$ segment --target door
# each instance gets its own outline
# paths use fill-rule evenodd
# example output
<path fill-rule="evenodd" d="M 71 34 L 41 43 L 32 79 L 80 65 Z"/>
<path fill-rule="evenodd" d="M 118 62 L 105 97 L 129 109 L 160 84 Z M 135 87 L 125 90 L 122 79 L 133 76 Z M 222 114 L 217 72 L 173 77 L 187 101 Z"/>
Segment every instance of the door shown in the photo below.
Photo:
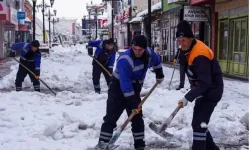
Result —
<path fill-rule="evenodd" d="M 232 34 L 230 43 L 231 43 L 230 47 L 232 48 L 231 59 L 232 63 L 230 65 L 230 73 L 243 76 L 246 76 L 248 73 L 247 64 L 248 66 L 248 19 L 247 17 L 245 18 L 234 19 L 230 20 L 230 26 Z"/>

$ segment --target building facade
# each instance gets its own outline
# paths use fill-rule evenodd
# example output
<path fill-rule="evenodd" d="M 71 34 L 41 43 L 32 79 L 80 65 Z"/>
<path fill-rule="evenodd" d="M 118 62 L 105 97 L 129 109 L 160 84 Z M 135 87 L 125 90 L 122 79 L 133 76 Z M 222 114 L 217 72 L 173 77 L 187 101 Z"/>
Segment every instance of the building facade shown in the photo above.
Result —
<path fill-rule="evenodd" d="M 19 30 L 18 29 L 17 12 L 18 7 L 19 9 L 19 3 L 16 1 L 1 0 L 0 3 L 2 9 L 0 9 L 0 37 L 3 37 L 1 38 L 0 39 L 0 59 L 4 59 L 5 58 L 10 54 L 10 50 L 11 44 L 15 42 L 15 31 Z"/>
<path fill-rule="evenodd" d="M 215 0 L 215 11 L 218 15 L 218 26 L 217 35 L 218 39 L 217 50 L 217 56 L 221 67 L 223 72 L 227 74 L 245 77 L 248 78 L 249 72 L 249 37 L 248 33 L 249 21 L 248 23 L 249 17 L 249 0 L 239 0 L 241 1 L 235 0 Z"/>

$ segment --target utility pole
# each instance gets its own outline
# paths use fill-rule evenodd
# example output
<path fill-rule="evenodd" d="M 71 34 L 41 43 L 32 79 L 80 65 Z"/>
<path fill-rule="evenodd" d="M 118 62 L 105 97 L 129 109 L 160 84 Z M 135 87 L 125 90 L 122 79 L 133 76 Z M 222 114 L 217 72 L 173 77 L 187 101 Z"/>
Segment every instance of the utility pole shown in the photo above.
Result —
<path fill-rule="evenodd" d="M 114 40 L 114 20 L 113 22 L 114 18 L 114 0 L 112 0 L 112 2 L 111 0 L 112 6 L 111 17 L 112 15 L 111 19 L 112 23 L 111 21 L 112 26 L 111 24 L 112 28 L 112 37 Z"/>
<path fill-rule="evenodd" d="M 148 46 L 151 47 L 151 0 L 148 0 Z"/>

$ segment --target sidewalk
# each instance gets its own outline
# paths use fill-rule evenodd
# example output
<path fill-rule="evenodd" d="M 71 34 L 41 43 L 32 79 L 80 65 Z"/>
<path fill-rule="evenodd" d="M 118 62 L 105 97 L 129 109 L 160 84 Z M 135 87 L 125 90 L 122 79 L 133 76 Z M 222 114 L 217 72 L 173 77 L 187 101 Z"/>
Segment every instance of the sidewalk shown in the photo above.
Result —
<path fill-rule="evenodd" d="M 8 56 L 8 58 L 1 60 L 0 61 L 0 79 L 9 74 L 11 70 L 11 66 L 17 63 L 12 59 L 14 58 L 9 58 Z"/>
<path fill-rule="evenodd" d="M 233 75 L 229 74 L 223 73 L 223 78 L 229 80 L 236 80 L 245 82 L 249 82 L 249 79 L 245 77 Z M 174 68 L 174 65 L 169 63 L 163 63 L 163 66 L 171 68 Z M 176 67 L 177 70 L 179 70 L 179 64 L 177 64 Z"/>

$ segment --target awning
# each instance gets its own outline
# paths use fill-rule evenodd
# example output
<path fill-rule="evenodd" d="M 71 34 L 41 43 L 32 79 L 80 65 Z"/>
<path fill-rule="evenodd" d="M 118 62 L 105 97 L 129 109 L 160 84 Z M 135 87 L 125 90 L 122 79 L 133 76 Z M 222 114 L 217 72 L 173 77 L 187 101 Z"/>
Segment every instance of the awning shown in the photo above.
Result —
<path fill-rule="evenodd" d="M 143 17 L 137 17 L 133 18 L 130 22 L 129 20 L 129 23 L 137 23 L 142 21 L 143 19 Z"/>
<path fill-rule="evenodd" d="M 24 21 L 27 22 L 31 22 L 31 21 L 27 16 Z"/>
<path fill-rule="evenodd" d="M 151 7 L 151 12 L 155 12 L 159 10 L 161 10 L 162 6 L 162 2 L 160 2 L 156 4 Z M 137 14 L 136 17 L 142 17 L 147 15 L 148 13 L 148 9 L 146 9 L 142 11 Z"/>

